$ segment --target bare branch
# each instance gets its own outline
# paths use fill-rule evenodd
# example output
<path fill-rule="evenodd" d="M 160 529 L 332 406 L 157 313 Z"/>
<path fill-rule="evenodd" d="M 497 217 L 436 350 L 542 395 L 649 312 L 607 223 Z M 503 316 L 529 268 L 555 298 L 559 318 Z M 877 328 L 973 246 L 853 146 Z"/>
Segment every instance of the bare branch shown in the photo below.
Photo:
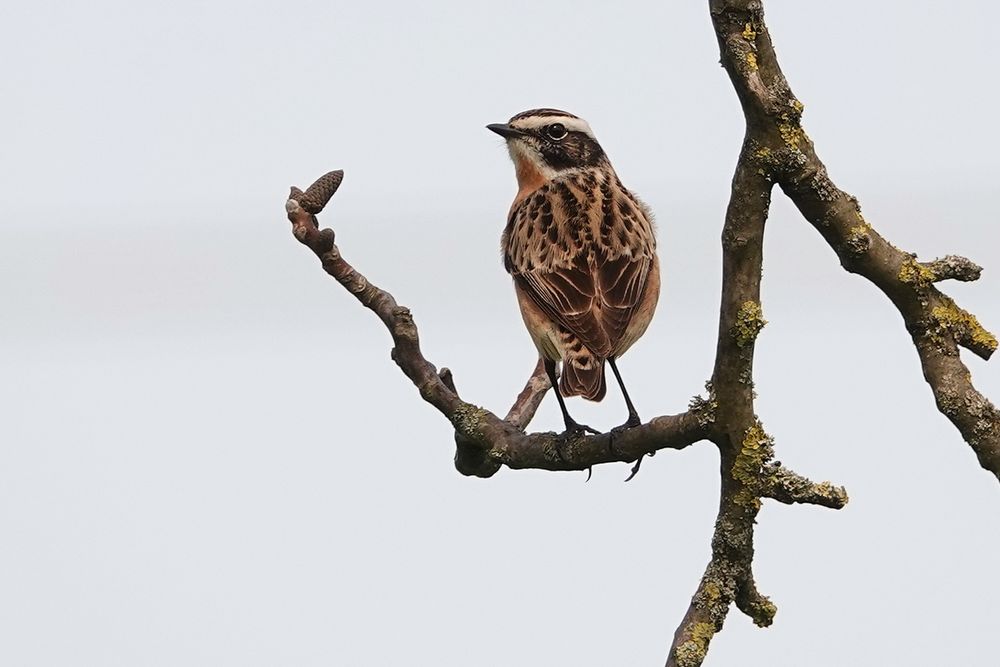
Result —
<path fill-rule="evenodd" d="M 532 419 L 547 392 L 551 388 L 551 384 L 545 372 L 543 362 L 539 359 L 523 390 L 518 396 L 504 419 L 521 430 L 525 429 Z"/>
<path fill-rule="evenodd" d="M 416 325 L 409 310 L 399 305 L 390 293 L 372 284 L 342 257 L 332 229 L 319 229 L 316 214 L 323 209 L 339 186 L 344 173 L 337 171 L 323 176 L 305 192 L 293 187 L 285 208 L 295 237 L 318 256 L 325 270 L 383 321 L 393 338 L 392 358 L 420 392 L 421 397 L 448 418 L 454 427 L 457 448 L 456 467 L 462 474 L 490 477 L 503 466 L 516 469 L 533 468 L 557 471 L 584 470 L 601 463 L 633 461 L 644 455 L 666 448 L 681 449 L 706 438 L 716 404 L 710 400 L 695 400 L 688 411 L 677 415 L 657 417 L 642 425 L 622 433 L 568 436 L 552 433 L 525 434 L 524 429 L 536 410 L 548 385 L 537 367 L 504 420 L 488 410 L 463 401 L 458 394 L 451 371 L 443 369 L 439 372 L 422 354 Z"/>

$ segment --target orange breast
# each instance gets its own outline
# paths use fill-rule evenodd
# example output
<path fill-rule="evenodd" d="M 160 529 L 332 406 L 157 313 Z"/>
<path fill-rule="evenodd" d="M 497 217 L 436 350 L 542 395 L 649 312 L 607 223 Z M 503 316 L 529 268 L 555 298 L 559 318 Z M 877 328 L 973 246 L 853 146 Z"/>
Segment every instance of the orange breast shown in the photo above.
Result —
<path fill-rule="evenodd" d="M 514 159 L 516 173 L 519 189 L 513 204 L 515 206 L 544 184 L 546 180 L 544 176 L 532 162 L 531 160 L 519 156 Z"/>

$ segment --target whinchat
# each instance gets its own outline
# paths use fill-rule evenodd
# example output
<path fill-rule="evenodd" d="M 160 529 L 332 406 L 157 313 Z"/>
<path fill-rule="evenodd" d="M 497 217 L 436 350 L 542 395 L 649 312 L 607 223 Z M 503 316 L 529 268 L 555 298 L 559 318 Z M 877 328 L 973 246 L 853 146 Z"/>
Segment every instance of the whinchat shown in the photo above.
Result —
<path fill-rule="evenodd" d="M 514 115 L 507 123 L 486 126 L 505 139 L 515 168 L 519 189 L 511 206 L 501 242 L 505 268 L 512 275 L 520 311 L 555 391 L 568 432 L 596 431 L 571 419 L 563 397 L 576 395 L 599 402 L 606 394 L 605 361 L 611 366 L 628 408 L 627 428 L 642 423 L 620 377 L 615 361 L 639 339 L 650 324 L 658 299 L 660 282 L 654 230 L 649 209 L 623 185 L 587 122 L 573 114 L 553 109 L 534 109 Z M 556 362 L 562 365 L 561 377 L 557 383 Z"/>

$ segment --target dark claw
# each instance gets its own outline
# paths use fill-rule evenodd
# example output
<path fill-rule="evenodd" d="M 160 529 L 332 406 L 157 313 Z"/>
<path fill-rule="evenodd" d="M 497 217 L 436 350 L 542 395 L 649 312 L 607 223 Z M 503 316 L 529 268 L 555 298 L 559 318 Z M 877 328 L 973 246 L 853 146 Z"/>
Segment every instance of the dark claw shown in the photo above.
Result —
<path fill-rule="evenodd" d="M 627 482 L 634 478 L 638 472 L 640 468 L 643 458 L 647 456 L 651 457 L 655 456 L 656 451 L 652 451 L 642 455 L 638 458 L 633 466 L 629 475 L 624 481 Z"/>
<path fill-rule="evenodd" d="M 632 412 L 629 416 L 627 421 L 623 425 L 617 428 L 623 431 L 640 425 L 641 424 L 641 420 L 636 413 Z M 644 454 L 637 459 L 628 476 L 624 481 L 627 482 L 633 479 L 639 471 L 643 459 L 646 455 Z M 647 455 L 653 456 L 656 452 L 652 452 Z"/>
<path fill-rule="evenodd" d="M 623 481 L 628 482 L 634 478 L 638 472 L 640 468 L 643 459 L 645 455 L 641 455 L 636 461 L 630 472 L 629 476 Z"/>

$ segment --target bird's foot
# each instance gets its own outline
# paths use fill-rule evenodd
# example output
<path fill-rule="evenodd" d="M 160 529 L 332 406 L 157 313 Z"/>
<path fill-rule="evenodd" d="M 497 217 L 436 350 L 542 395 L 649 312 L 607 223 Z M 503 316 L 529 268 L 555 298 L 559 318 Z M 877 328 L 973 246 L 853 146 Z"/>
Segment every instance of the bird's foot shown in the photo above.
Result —
<path fill-rule="evenodd" d="M 600 435 L 603 433 L 587 425 L 582 425 L 572 420 L 566 421 L 566 430 L 559 436 L 565 439 L 582 436 L 587 434 Z"/>
<path fill-rule="evenodd" d="M 616 443 L 617 437 L 626 431 L 630 429 L 641 425 L 641 420 L 638 415 L 631 412 L 626 422 L 612 429 L 609 433 L 608 446 L 608 450 L 610 454 L 617 458 L 622 458 L 623 454 L 618 449 Z"/>
<path fill-rule="evenodd" d="M 642 421 L 637 413 L 632 412 L 634 413 L 630 413 L 626 421 L 621 425 L 612 430 L 614 431 L 621 431 L 636 427 L 641 425 Z"/>
<path fill-rule="evenodd" d="M 608 445 L 611 452 L 616 458 L 622 458 L 622 454 L 618 449 L 615 442 L 617 436 L 630 429 L 641 425 L 641 420 L 637 413 L 631 411 L 626 422 L 610 431 L 610 436 Z M 637 459 L 628 476 L 624 481 L 627 482 L 634 478 L 638 472 L 645 454 L 643 454 Z M 652 456 L 656 452 L 651 452 L 647 455 Z"/>
<path fill-rule="evenodd" d="M 555 447 L 556 453 L 560 461 L 564 462 L 568 461 L 563 451 L 563 445 L 569 440 L 584 436 L 588 434 L 600 435 L 601 432 L 587 425 L 582 425 L 572 420 L 566 420 L 566 430 L 557 436 Z M 592 470 L 588 466 L 588 473 L 587 482 L 591 478 Z"/>

